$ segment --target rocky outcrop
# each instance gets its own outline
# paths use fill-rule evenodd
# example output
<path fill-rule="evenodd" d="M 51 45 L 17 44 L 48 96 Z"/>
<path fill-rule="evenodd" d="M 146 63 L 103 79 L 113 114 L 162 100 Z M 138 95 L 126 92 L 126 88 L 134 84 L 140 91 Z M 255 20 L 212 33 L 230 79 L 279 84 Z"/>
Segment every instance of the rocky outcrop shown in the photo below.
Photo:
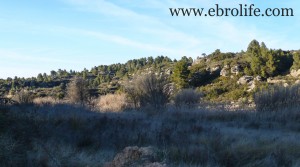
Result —
<path fill-rule="evenodd" d="M 254 79 L 253 76 L 242 76 L 237 82 L 237 83 L 242 85 L 251 83 L 253 80 Z"/>
<path fill-rule="evenodd" d="M 220 75 L 225 77 L 229 76 L 229 71 L 228 70 L 223 68 L 220 73 Z"/>
<path fill-rule="evenodd" d="M 221 70 L 221 67 L 220 66 L 216 66 L 211 68 L 209 66 L 208 68 L 207 66 L 206 71 L 210 72 L 211 76 L 213 74 L 219 74 Z"/>
<path fill-rule="evenodd" d="M 294 70 L 291 70 L 290 75 L 296 78 L 299 77 L 300 77 L 300 69 L 296 70 L 292 69 Z"/>
<path fill-rule="evenodd" d="M 256 76 L 254 80 L 256 81 L 260 81 L 258 82 L 262 81 L 262 77 L 260 76 Z"/>
<path fill-rule="evenodd" d="M 216 66 L 216 67 L 211 68 L 210 72 L 212 73 L 219 72 L 221 70 L 220 66 Z"/>
<path fill-rule="evenodd" d="M 167 165 L 162 163 L 158 162 L 158 158 L 153 148 L 151 147 L 140 147 L 135 146 L 131 147 L 126 147 L 122 152 L 117 154 L 113 160 L 112 162 L 106 164 L 105 167 L 167 167 Z"/>
<path fill-rule="evenodd" d="M 267 83 L 276 84 L 280 84 L 287 83 L 287 80 L 277 79 L 268 78 L 267 81 Z"/>
<path fill-rule="evenodd" d="M 225 65 L 220 72 L 220 75 L 225 77 L 229 76 L 230 72 L 229 71 L 229 66 L 227 65 Z"/>
<path fill-rule="evenodd" d="M 237 84 L 243 85 L 247 84 L 248 86 L 248 90 L 247 90 L 248 92 L 253 90 L 256 86 L 255 81 L 257 81 L 261 78 L 256 78 L 258 77 L 254 78 L 253 76 L 242 76 L 237 82 Z"/>
<path fill-rule="evenodd" d="M 255 90 L 256 85 L 254 81 L 251 81 L 249 84 L 247 92 L 248 91 L 249 92 L 253 90 L 254 88 Z"/>
<path fill-rule="evenodd" d="M 231 73 L 234 74 L 238 75 L 241 71 L 242 73 L 242 68 L 238 65 L 236 65 L 231 68 Z"/>

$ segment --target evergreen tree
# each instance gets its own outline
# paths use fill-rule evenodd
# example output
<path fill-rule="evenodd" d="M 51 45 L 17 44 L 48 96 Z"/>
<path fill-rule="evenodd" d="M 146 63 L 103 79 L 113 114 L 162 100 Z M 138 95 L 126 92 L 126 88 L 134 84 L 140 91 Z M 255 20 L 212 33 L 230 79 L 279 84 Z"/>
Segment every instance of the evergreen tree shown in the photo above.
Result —
<path fill-rule="evenodd" d="M 295 52 L 293 55 L 293 64 L 292 69 L 299 69 L 300 67 L 300 53 L 299 52 Z"/>
<path fill-rule="evenodd" d="M 253 74 L 256 75 L 265 75 L 264 72 L 265 74 L 263 67 L 265 64 L 265 62 L 262 56 L 261 52 L 261 48 L 259 42 L 255 40 L 252 40 L 248 46 L 247 50 L 247 54 L 250 58 L 250 66 Z"/>
<path fill-rule="evenodd" d="M 274 52 L 273 50 L 272 50 L 267 53 L 267 54 L 266 71 L 267 75 L 269 76 L 273 76 L 277 74 L 278 70 L 278 65 L 279 61 L 277 56 Z"/>
<path fill-rule="evenodd" d="M 188 68 L 188 59 L 185 57 L 183 57 L 183 59 L 179 61 L 175 64 L 174 70 L 172 75 L 172 79 L 175 83 L 178 88 L 184 88 L 188 87 L 188 77 L 190 72 Z"/>
<path fill-rule="evenodd" d="M 39 82 L 43 82 L 44 80 L 44 79 L 41 73 L 39 73 L 37 77 L 37 81 Z"/>

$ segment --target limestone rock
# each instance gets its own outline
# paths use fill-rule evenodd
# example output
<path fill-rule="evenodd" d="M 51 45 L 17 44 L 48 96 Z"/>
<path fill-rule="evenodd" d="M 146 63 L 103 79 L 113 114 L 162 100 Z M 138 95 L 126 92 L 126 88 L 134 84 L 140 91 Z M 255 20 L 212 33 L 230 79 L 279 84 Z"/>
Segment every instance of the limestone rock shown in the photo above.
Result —
<path fill-rule="evenodd" d="M 206 71 L 209 71 L 211 75 L 212 74 L 216 74 L 220 73 L 221 70 L 220 66 L 216 66 L 212 68 L 208 67 L 207 66 Z"/>
<path fill-rule="evenodd" d="M 253 76 L 242 76 L 237 82 L 237 83 L 242 85 L 247 84 L 253 84 L 249 82 L 253 81 Z"/>
<path fill-rule="evenodd" d="M 227 65 L 225 65 L 220 72 L 220 75 L 225 77 L 229 76 L 230 72 L 229 71 L 229 66 Z"/>
<path fill-rule="evenodd" d="M 238 65 L 236 65 L 231 68 L 231 73 L 238 75 L 241 71 L 242 73 L 242 70 L 240 66 Z"/>
<path fill-rule="evenodd" d="M 229 75 L 229 71 L 228 70 L 223 68 L 220 73 L 221 76 L 227 77 Z"/>
<path fill-rule="evenodd" d="M 216 66 L 216 67 L 211 68 L 210 72 L 212 73 L 217 72 L 221 70 L 220 66 Z"/>
<path fill-rule="evenodd" d="M 249 92 L 253 90 L 253 88 L 254 90 L 256 86 L 254 81 L 251 81 L 249 84 L 247 92 L 248 91 Z"/>
<path fill-rule="evenodd" d="M 300 77 L 300 69 L 296 70 L 291 70 L 290 75 L 296 78 L 299 77 Z"/>
<path fill-rule="evenodd" d="M 276 84 L 282 84 L 287 82 L 287 80 L 280 79 L 276 79 L 268 78 L 267 81 L 267 83 Z"/>
<path fill-rule="evenodd" d="M 262 77 L 260 76 L 256 76 L 255 79 L 257 81 L 262 81 Z"/>

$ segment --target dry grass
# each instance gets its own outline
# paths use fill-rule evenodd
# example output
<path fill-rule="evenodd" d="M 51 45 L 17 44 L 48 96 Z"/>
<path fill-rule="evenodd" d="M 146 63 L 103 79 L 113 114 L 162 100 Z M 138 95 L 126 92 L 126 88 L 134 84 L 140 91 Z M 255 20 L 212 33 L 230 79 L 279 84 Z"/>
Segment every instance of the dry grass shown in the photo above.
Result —
<path fill-rule="evenodd" d="M 75 106 L 63 104 L 45 105 L 40 107 L 30 106 L 13 106 L 3 115 L 6 121 L 2 128 L 0 140 L 0 147 L 8 151 L 0 150 L 0 166 L 17 166 L 21 164 L 25 166 L 101 166 L 113 160 L 114 155 L 129 146 L 136 146 L 141 147 L 150 146 L 157 149 L 158 158 L 169 166 L 201 166 L 205 167 L 212 166 L 229 167 L 268 166 L 276 166 L 297 167 L 300 162 L 300 133 L 300 112 L 298 108 L 280 112 L 269 113 L 265 112 L 235 111 L 235 112 L 207 110 L 203 109 L 183 110 L 177 109 L 177 111 L 171 109 L 151 115 L 144 112 L 92 112 L 83 106 Z"/>
<path fill-rule="evenodd" d="M 105 112 L 120 112 L 127 108 L 130 105 L 127 102 L 126 95 L 124 94 L 106 94 L 108 95 L 101 96 L 98 101 L 97 107 L 100 111 Z"/>
<path fill-rule="evenodd" d="M 257 110 L 260 111 L 276 111 L 293 107 L 295 107 L 299 106 L 300 98 L 300 84 L 296 84 L 298 85 L 288 86 L 290 87 L 276 86 L 271 87 L 267 90 L 263 90 L 259 92 L 257 92 L 254 96 L 254 101 L 256 105 Z"/>
<path fill-rule="evenodd" d="M 39 97 L 34 99 L 33 102 L 34 104 L 39 106 L 46 105 L 53 105 L 61 103 L 60 101 L 55 99 L 56 98 L 51 97 L 47 96 L 49 97 Z"/>
<path fill-rule="evenodd" d="M 195 90 L 191 89 L 184 89 L 175 95 L 174 99 L 174 103 L 176 107 L 186 107 L 191 108 L 195 107 L 195 105 L 199 103 L 200 99 L 203 95 Z"/>
<path fill-rule="evenodd" d="M 32 92 L 31 92 L 27 90 L 23 89 L 15 93 L 14 98 L 13 96 L 13 100 L 17 101 L 20 104 L 32 104 L 33 102 L 33 97 Z"/>

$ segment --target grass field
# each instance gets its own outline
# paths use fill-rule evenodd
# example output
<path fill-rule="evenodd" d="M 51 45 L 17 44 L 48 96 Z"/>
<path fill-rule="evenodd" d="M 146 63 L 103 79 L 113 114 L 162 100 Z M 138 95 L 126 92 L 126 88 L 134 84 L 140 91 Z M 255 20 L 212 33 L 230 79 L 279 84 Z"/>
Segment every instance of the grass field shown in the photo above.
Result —
<path fill-rule="evenodd" d="M 76 107 L 65 104 L 37 106 L 30 105 L 2 107 L 0 114 L 0 149 L 0 166 L 102 166 L 113 159 L 116 154 L 128 146 L 150 146 L 156 148 L 160 160 L 169 166 L 218 166 L 222 167 L 287 166 L 296 167 L 300 166 L 300 109 L 291 109 L 286 111 L 270 112 L 238 111 L 219 111 L 199 109 L 167 109 L 158 112 L 140 111 L 130 111 L 114 113 L 103 113 L 89 110 L 82 107 Z"/>

